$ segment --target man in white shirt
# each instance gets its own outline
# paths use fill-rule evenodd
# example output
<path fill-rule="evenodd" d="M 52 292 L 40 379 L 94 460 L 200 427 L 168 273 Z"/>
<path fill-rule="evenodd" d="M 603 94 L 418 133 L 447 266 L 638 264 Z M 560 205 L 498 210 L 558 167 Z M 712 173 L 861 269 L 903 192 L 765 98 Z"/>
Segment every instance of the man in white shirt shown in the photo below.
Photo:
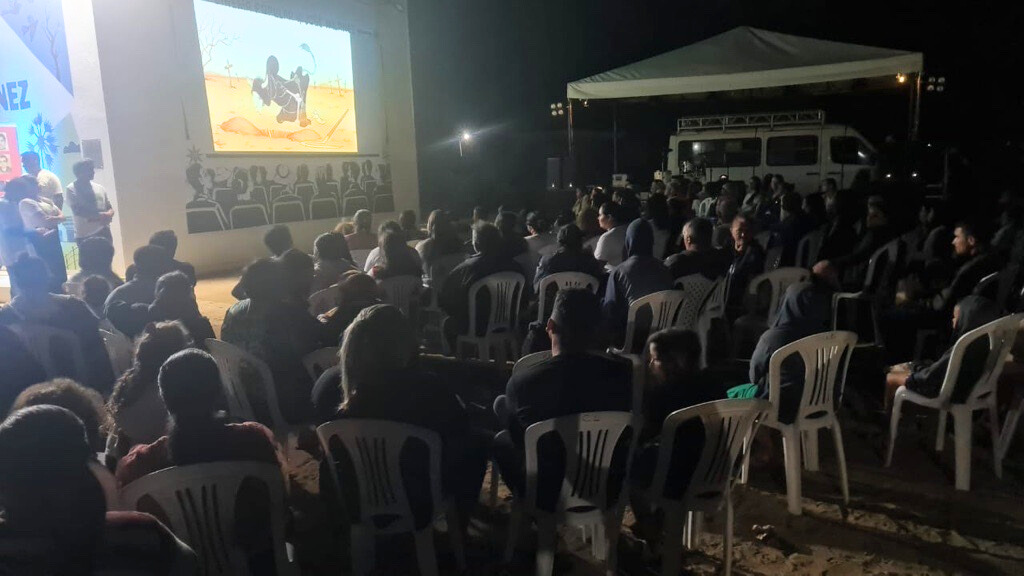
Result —
<path fill-rule="evenodd" d="M 36 177 L 39 189 L 39 196 L 48 199 L 60 208 L 63 208 L 64 196 L 64 191 L 59 177 L 52 172 L 41 168 L 40 159 L 36 152 L 30 151 L 22 154 L 21 158 L 23 168 L 26 173 Z"/>
<path fill-rule="evenodd" d="M 95 175 L 95 169 L 92 160 L 87 159 L 76 163 L 73 168 L 76 181 L 68 185 L 67 190 L 68 199 L 73 215 L 76 243 L 91 237 L 102 237 L 112 241 L 112 237 L 109 225 L 112 220 L 114 213 L 105 189 L 99 184 L 92 182 Z"/>
<path fill-rule="evenodd" d="M 612 202 L 605 202 L 600 208 L 598 221 L 602 229 L 607 230 L 599 239 L 595 248 L 594 255 L 596 259 L 604 264 L 608 272 L 623 261 L 623 250 L 628 222 L 619 222 L 621 212 L 618 205 Z"/>

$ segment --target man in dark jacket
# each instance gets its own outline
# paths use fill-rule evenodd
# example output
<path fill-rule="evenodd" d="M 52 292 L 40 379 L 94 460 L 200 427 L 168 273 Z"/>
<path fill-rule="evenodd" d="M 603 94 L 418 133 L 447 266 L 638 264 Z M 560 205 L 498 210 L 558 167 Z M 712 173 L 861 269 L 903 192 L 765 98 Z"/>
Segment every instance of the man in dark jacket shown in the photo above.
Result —
<path fill-rule="evenodd" d="M 704 218 L 693 218 L 683 227 L 682 236 L 684 251 L 673 255 L 666 259 L 665 263 L 674 279 L 694 274 L 702 274 L 709 279 L 714 280 L 722 276 L 729 270 L 730 260 L 728 251 L 715 249 L 712 245 L 712 238 L 714 229 L 710 221 Z"/>
<path fill-rule="evenodd" d="M 583 238 L 582 231 L 574 224 L 568 224 L 559 229 L 557 236 L 558 249 L 553 253 L 542 257 L 538 264 L 535 276 L 535 287 L 539 287 L 540 281 L 548 275 L 563 272 L 578 272 L 588 274 L 600 280 L 604 274 L 603 268 L 590 252 L 583 249 Z"/>
<path fill-rule="evenodd" d="M 612 272 L 608 280 L 604 299 L 602 305 L 609 329 L 616 342 L 621 342 L 625 332 L 629 307 L 632 302 L 642 297 L 659 291 L 672 289 L 673 279 L 668 269 L 661 260 L 653 256 L 653 229 L 646 220 L 636 219 L 628 226 L 623 250 L 624 260 Z"/>
<path fill-rule="evenodd" d="M 786 191 L 781 198 L 780 221 L 772 229 L 774 235 L 782 249 L 780 267 L 793 266 L 796 260 L 796 254 L 800 240 L 814 228 L 814 223 L 808 215 L 802 210 L 802 197 L 794 191 Z"/>
<path fill-rule="evenodd" d="M 1002 259 L 990 251 L 989 246 L 990 233 L 988 227 L 981 223 L 964 221 L 957 224 L 952 243 L 955 259 L 962 263 L 948 286 L 940 291 L 932 300 L 932 309 L 942 313 L 944 318 L 950 314 L 954 305 L 963 298 L 970 295 L 981 279 L 988 275 L 999 271 L 1002 266 Z"/>

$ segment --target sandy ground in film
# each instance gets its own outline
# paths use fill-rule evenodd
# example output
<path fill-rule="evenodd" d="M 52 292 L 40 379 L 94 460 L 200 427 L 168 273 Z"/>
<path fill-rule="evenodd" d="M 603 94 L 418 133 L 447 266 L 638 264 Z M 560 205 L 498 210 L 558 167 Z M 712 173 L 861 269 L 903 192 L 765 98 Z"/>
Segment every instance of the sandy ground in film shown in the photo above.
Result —
<path fill-rule="evenodd" d="M 215 148 L 218 152 L 357 152 L 356 116 L 353 90 L 321 85 L 310 85 L 308 92 L 307 116 L 311 123 L 305 129 L 293 122 L 277 123 L 276 116 L 280 109 L 275 103 L 256 110 L 250 79 L 206 74 L 205 81 Z M 333 127 L 344 114 L 341 124 L 331 133 Z"/>

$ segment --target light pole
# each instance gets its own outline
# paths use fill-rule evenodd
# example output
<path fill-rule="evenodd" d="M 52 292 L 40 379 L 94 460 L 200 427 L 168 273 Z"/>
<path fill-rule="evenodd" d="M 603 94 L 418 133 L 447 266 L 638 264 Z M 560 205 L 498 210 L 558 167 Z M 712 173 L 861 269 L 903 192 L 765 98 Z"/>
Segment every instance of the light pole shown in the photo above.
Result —
<path fill-rule="evenodd" d="M 463 131 L 458 139 L 458 143 L 459 147 L 460 157 L 464 157 L 463 143 L 468 143 L 472 140 L 472 135 L 467 131 Z"/>

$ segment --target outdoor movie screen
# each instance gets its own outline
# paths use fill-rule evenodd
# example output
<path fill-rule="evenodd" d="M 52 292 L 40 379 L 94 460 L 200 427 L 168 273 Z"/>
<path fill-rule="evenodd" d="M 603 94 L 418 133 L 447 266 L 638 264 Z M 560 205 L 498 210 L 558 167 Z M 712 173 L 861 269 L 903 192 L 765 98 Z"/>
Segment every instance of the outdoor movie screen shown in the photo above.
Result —
<path fill-rule="evenodd" d="M 195 0 L 194 5 L 205 80 L 205 88 L 215 152 L 258 153 L 356 153 L 358 149 L 351 43 L 350 33 L 201 0 Z"/>

